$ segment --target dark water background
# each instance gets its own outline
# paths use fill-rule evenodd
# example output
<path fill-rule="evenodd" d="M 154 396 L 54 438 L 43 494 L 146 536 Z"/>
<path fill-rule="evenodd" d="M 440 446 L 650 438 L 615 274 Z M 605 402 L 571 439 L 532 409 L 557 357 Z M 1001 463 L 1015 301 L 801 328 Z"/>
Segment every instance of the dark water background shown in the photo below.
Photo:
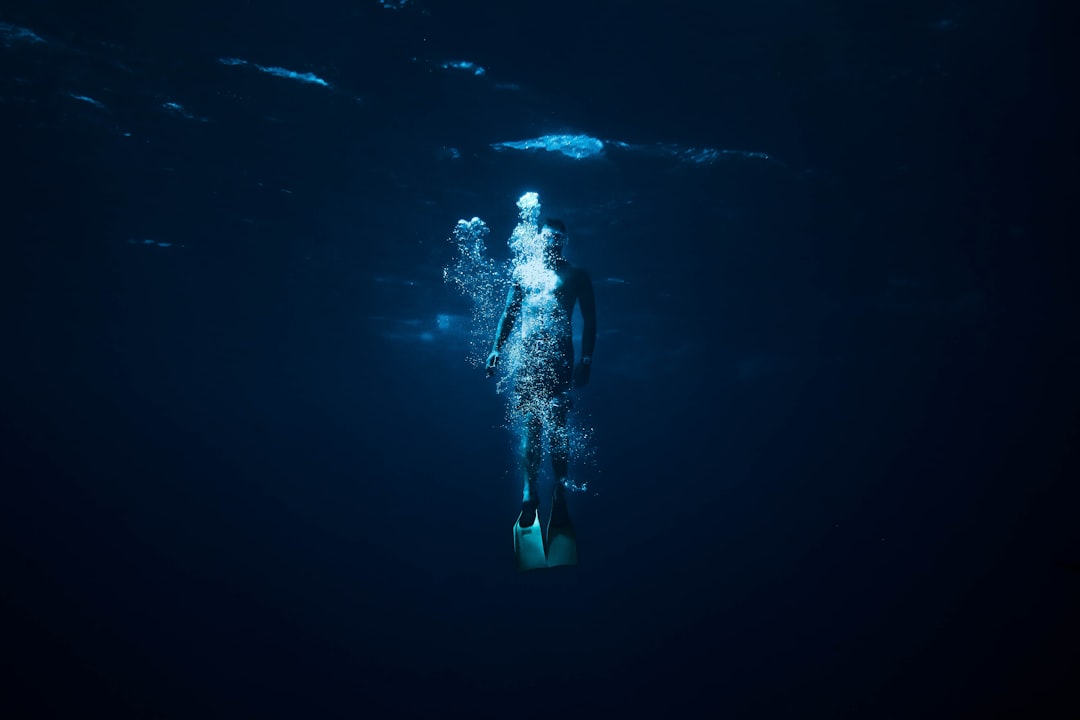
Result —
<path fill-rule="evenodd" d="M 711 4 L 415 2 L 393 11 L 373 2 L 5 4 L 0 13 L 0 111 L 4 121 L 3 410 L 4 701 L 8 717 L 375 717 L 519 714 L 589 717 L 632 711 L 675 717 L 1071 717 L 1076 708 L 1080 544 L 1076 541 L 1076 347 L 1068 226 L 1059 225 L 1077 181 L 1052 176 L 1071 156 L 1061 17 L 1038 5 L 968 2 Z M 477 215 L 489 222 L 496 256 L 515 221 L 514 200 L 529 189 L 570 226 L 572 259 L 593 271 L 600 329 L 592 381 L 577 405 L 596 429 L 595 461 L 574 466 L 591 491 L 572 498 L 582 560 L 578 568 L 518 576 L 509 539 L 520 493 L 500 395 L 466 359 L 468 302 L 442 283 L 455 221 Z M 494 151 L 491 143 L 574 132 L 629 144 L 580 161 L 546 152 Z M 222 58 L 316 74 L 330 88 L 218 61 Z M 686 159 L 700 148 L 768 154 L 769 160 L 732 152 L 709 164 Z M 482 77 L 441 65 L 455 59 L 485 67 Z"/>

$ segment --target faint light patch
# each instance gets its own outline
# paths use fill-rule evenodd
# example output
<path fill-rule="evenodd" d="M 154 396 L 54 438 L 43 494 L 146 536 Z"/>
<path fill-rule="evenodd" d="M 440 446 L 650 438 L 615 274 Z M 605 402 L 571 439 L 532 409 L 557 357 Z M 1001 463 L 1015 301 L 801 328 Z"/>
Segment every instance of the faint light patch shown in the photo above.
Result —
<path fill-rule="evenodd" d="M 476 76 L 482 76 L 486 74 L 486 69 L 470 61 L 460 60 L 450 61 L 445 62 L 440 65 L 443 69 L 456 70 L 461 70 Z"/>
<path fill-rule="evenodd" d="M 129 238 L 126 242 L 130 245 L 147 246 L 151 246 L 163 248 L 169 248 L 174 246 L 174 244 L 170 242 L 159 241 L 152 239 L 141 239 Z"/>
<path fill-rule="evenodd" d="M 574 159 L 581 159 L 598 156 L 603 152 L 605 143 L 601 140 L 587 135 L 553 134 L 525 140 L 501 142 L 490 144 L 494 150 L 504 150 L 508 149 L 528 151 L 535 150 L 541 150 L 558 153 Z"/>
<path fill-rule="evenodd" d="M 953 32 L 959 29 L 966 19 L 968 14 L 969 8 L 964 4 L 956 2 L 948 2 L 945 6 L 941 8 L 937 19 L 930 21 L 928 25 L 931 31 L 941 33 Z"/>
<path fill-rule="evenodd" d="M 397 318 L 377 315 L 368 317 L 368 320 L 380 326 L 379 334 L 385 339 L 396 342 L 433 344 L 450 331 L 441 329 L 437 315 L 435 329 L 433 329 L 430 321 L 426 322 L 416 318 Z M 453 316 L 446 315 L 450 323 L 450 328 L 454 326 Z"/>
<path fill-rule="evenodd" d="M 250 66 L 261 72 L 277 77 L 293 80 L 307 84 L 312 84 L 328 88 L 332 87 L 330 83 L 312 73 L 302 73 L 276 66 L 264 66 L 237 58 L 219 58 L 219 63 L 228 66 Z"/>
<path fill-rule="evenodd" d="M 44 43 L 44 40 L 30 29 L 20 26 L 7 23 L 0 23 L 0 41 L 5 47 L 10 48 L 17 44 L 35 44 Z"/>
<path fill-rule="evenodd" d="M 669 144 L 659 144 L 659 148 L 662 153 L 670 155 L 683 162 L 694 164 L 710 165 L 721 161 L 734 159 L 761 160 L 767 161 L 773 159 L 767 152 L 710 148 L 685 147 Z"/>
<path fill-rule="evenodd" d="M 99 109 L 103 110 L 107 109 L 105 105 L 96 99 L 83 95 L 79 95 L 72 93 L 68 93 L 68 96 L 73 99 L 93 106 Z"/>
<path fill-rule="evenodd" d="M 470 334 L 470 317 L 463 315 L 459 315 L 447 313 L 441 313 L 436 315 L 435 324 L 440 334 L 449 337 L 468 339 Z"/>
<path fill-rule="evenodd" d="M 183 118 L 187 120 L 202 122 L 208 122 L 208 118 L 196 116 L 186 110 L 183 105 L 175 102 L 166 102 L 162 104 L 162 108 L 169 113 Z"/>
<path fill-rule="evenodd" d="M 380 6 L 388 10 L 401 10 L 410 4 L 410 0 L 378 0 Z"/>
<path fill-rule="evenodd" d="M 262 71 L 268 74 L 288 79 L 291 79 L 306 83 L 319 85 L 325 87 L 330 87 L 330 83 L 309 72 L 307 73 L 301 73 L 278 67 L 268 67 L 256 66 Z"/>
<path fill-rule="evenodd" d="M 542 150 L 559 153 L 574 159 L 580 159 L 601 156 L 608 147 L 648 156 L 669 157 L 683 163 L 698 165 L 712 165 L 720 162 L 738 160 L 773 162 L 783 167 L 783 163 L 766 152 L 758 151 L 686 146 L 671 143 L 633 144 L 617 140 L 604 140 L 584 134 L 552 134 L 530 139 L 492 143 L 491 147 L 496 150 L 519 150 L 523 151 Z"/>

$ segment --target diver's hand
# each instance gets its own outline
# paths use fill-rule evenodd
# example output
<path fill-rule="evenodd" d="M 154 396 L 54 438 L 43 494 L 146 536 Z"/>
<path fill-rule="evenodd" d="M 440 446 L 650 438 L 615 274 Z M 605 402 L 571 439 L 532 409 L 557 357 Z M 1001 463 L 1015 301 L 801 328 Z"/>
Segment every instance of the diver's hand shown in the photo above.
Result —
<path fill-rule="evenodd" d="M 573 381 L 575 388 L 582 388 L 588 384 L 591 368 L 591 360 L 579 362 L 575 368 Z"/>
<path fill-rule="evenodd" d="M 486 364 L 486 376 L 489 377 L 494 376 L 496 369 L 500 355 L 499 351 L 493 350 L 488 356 Z"/>

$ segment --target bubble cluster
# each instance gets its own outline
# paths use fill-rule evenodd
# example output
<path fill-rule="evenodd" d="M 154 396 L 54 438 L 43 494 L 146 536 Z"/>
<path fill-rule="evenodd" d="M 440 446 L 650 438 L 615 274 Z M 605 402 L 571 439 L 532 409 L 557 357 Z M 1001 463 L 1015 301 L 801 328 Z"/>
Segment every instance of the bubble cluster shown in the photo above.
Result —
<path fill-rule="evenodd" d="M 454 262 L 444 270 L 444 281 L 454 286 L 464 296 L 471 300 L 472 320 L 469 332 L 469 343 L 470 351 L 467 360 L 472 366 L 483 367 L 490 349 L 492 335 L 502 312 L 509 281 L 509 273 L 506 263 L 499 263 L 487 256 L 485 241 L 491 230 L 480 218 L 475 217 L 470 220 L 458 220 L 450 239 L 457 249 L 457 256 Z"/>

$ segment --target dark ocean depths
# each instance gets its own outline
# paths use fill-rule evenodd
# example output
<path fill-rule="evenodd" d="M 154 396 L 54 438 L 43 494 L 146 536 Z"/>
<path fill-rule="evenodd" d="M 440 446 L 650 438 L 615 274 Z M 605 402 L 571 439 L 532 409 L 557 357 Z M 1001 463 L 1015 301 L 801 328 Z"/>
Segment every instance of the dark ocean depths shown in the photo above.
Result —
<path fill-rule="evenodd" d="M 1080 590 L 1076 476 L 1077 348 L 1068 259 L 1051 222 L 1059 201 L 1075 201 L 1076 177 L 1050 184 L 1066 108 L 1053 16 L 1033 4 L 959 1 L 698 3 L 539 2 L 73 2 L 13 0 L 0 8 L 0 114 L 3 124 L 2 382 L 3 717 L 615 717 L 856 718 L 1076 717 Z M 504 260 L 520 194 L 531 191 L 570 228 L 569 257 L 593 273 L 600 328 L 591 383 L 575 399 L 580 421 L 595 433 L 572 467 L 580 565 L 519 575 L 510 543 L 521 487 L 502 396 L 474 363 L 470 302 L 443 281 L 455 222 L 478 215 L 490 225 L 489 252 Z M 547 136 L 570 136 L 569 154 Z"/>

